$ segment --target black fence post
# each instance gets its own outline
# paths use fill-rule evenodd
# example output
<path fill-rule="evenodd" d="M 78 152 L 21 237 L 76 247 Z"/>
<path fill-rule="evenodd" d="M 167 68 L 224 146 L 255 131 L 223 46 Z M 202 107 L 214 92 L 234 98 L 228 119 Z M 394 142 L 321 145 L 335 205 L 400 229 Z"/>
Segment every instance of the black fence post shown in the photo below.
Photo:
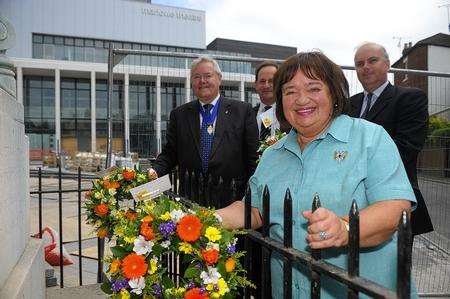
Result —
<path fill-rule="evenodd" d="M 38 197 L 38 220 L 39 238 L 43 239 L 42 238 L 42 225 L 43 227 L 42 220 L 42 170 L 39 166 L 38 173 L 38 192 L 39 190 Z"/>
<path fill-rule="evenodd" d="M 311 298 L 316 299 L 320 298 L 320 288 L 321 284 L 320 279 L 320 273 L 316 271 L 311 267 Z M 312 204 L 312 212 L 315 212 L 321 205 L 319 195 L 316 193 L 314 196 Z M 321 253 L 320 249 L 312 249 L 312 258 L 315 260 L 320 260 L 321 258 Z"/>
<path fill-rule="evenodd" d="M 63 261 L 64 263 L 63 256 L 63 235 L 62 214 L 62 176 L 61 165 L 61 161 L 59 161 L 58 166 L 58 208 L 59 216 L 58 214 L 59 226 L 59 244 L 60 260 L 59 258 L 60 266 L 60 287 L 63 288 L 64 286 L 64 278 Z"/>
<path fill-rule="evenodd" d="M 271 287 L 270 283 L 271 279 L 270 274 L 271 276 L 270 265 L 270 252 L 267 247 L 263 246 L 262 249 L 262 260 L 261 281 L 262 285 L 261 294 L 262 298 L 270 298 L 272 294 L 271 293 Z M 265 238 L 269 237 L 270 233 L 270 193 L 267 185 L 265 185 L 263 192 L 263 216 L 262 214 L 263 219 L 262 236 Z"/>
<path fill-rule="evenodd" d="M 354 199 L 349 213 L 349 228 L 348 251 L 348 271 L 350 277 L 354 277 L 359 276 L 359 268 L 360 238 L 359 215 L 358 205 Z M 350 287 L 348 289 L 348 299 L 358 299 L 358 291 Z"/>
<path fill-rule="evenodd" d="M 286 191 L 284 199 L 284 248 L 292 248 L 292 223 L 293 225 L 292 216 L 292 199 L 289 188 Z M 284 283 L 284 299 L 292 299 L 292 262 L 288 257 L 284 257 L 283 266 L 284 277 L 283 275 Z"/>
<path fill-rule="evenodd" d="M 78 167 L 78 242 L 79 262 L 79 284 L 81 287 L 82 283 L 82 236 L 81 215 L 81 167 Z"/>
<path fill-rule="evenodd" d="M 173 173 L 173 187 L 174 193 L 177 193 L 178 189 L 178 169 L 175 169 Z"/>
<path fill-rule="evenodd" d="M 97 253 L 98 257 L 97 270 L 97 283 L 102 283 L 103 281 L 103 266 L 104 246 L 104 238 L 102 238 L 98 237 L 97 240 Z"/>
<path fill-rule="evenodd" d="M 412 235 L 410 222 L 407 211 L 403 211 L 399 222 L 398 229 L 397 268 L 397 294 L 399 298 L 404 299 L 409 299 L 411 292 L 411 265 Z"/>

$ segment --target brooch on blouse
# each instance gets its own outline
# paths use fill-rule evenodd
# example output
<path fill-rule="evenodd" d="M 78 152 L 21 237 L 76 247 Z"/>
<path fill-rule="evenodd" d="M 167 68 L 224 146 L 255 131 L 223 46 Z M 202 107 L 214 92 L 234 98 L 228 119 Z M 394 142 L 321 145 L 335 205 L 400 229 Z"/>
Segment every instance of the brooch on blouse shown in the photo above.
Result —
<path fill-rule="evenodd" d="M 347 157 L 348 153 L 348 151 L 337 151 L 337 149 L 334 153 L 334 159 L 338 162 L 340 163 L 341 162 Z"/>

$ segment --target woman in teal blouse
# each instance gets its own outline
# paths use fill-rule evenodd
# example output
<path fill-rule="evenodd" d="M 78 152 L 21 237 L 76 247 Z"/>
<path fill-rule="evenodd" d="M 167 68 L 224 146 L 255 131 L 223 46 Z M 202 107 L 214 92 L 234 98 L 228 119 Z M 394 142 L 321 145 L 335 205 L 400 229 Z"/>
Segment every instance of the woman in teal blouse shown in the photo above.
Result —
<path fill-rule="evenodd" d="M 252 195 L 252 228 L 261 227 L 262 194 L 264 186 L 268 186 L 270 193 L 271 228 L 270 237 L 283 241 L 283 202 L 286 189 L 290 189 L 293 201 L 293 247 L 300 250 L 322 249 L 322 258 L 342 268 L 346 268 L 346 246 L 348 242 L 348 214 L 353 198 L 357 201 L 360 212 L 360 276 L 375 281 L 384 286 L 395 289 L 396 279 L 396 240 L 394 236 L 402 210 L 410 210 L 415 198 L 397 149 L 393 141 L 382 127 L 364 120 L 352 118 L 344 114 L 348 99 L 348 84 L 341 69 L 320 52 L 306 52 L 293 56 L 283 63 L 274 77 L 274 92 L 277 99 L 277 117 L 281 125 L 290 125 L 294 127 L 287 136 L 265 151 L 254 175 L 250 180 Z M 296 265 L 293 270 L 293 298 L 308 298 L 310 294 L 309 269 Z M 231 228 L 243 227 L 244 202 L 237 201 L 219 212 L 225 225 Z M 282 259 L 275 253 L 271 261 L 273 298 L 282 298 L 283 280 Z M 341 298 L 346 296 L 347 290 L 345 286 L 333 280 L 322 277 L 321 298 Z M 312 213 L 310 208 L 315 192 L 319 195 L 323 207 Z"/>

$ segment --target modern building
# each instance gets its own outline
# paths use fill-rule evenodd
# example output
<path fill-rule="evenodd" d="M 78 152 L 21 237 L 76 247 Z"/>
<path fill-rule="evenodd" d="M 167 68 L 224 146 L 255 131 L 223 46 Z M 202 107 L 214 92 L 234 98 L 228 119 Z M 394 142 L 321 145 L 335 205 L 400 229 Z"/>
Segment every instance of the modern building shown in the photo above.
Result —
<path fill-rule="evenodd" d="M 236 42 L 234 48 L 227 43 L 227 49 L 219 47 L 217 40 L 210 46 L 206 46 L 205 11 L 153 4 L 143 0 L 0 0 L 0 11 L 15 27 L 17 36 L 15 45 L 8 53 L 17 69 L 17 99 L 24 104 L 26 132 L 30 141 L 30 159 L 40 159 L 49 151 L 71 155 L 79 152 L 105 152 L 107 139 L 107 67 L 108 48 L 111 42 L 115 48 L 203 54 L 220 54 L 230 56 L 255 57 L 254 53 L 243 52 L 240 42 Z M 165 140 L 165 133 L 170 110 L 193 98 L 190 87 L 189 68 L 191 59 L 184 58 L 136 55 L 127 57 L 114 69 L 113 124 L 113 151 L 121 153 L 137 152 L 140 157 L 151 157 L 157 154 Z M 249 62 L 228 60 L 219 60 L 224 75 L 222 93 L 226 96 L 240 100 L 252 102 L 255 97 L 253 86 L 253 65 Z M 283 59 L 296 52 L 296 48 L 275 46 L 278 55 L 262 56 Z"/>
<path fill-rule="evenodd" d="M 411 43 L 405 44 L 402 57 L 391 65 L 395 68 L 420 70 L 445 73 L 450 73 L 450 34 L 439 33 L 419 41 L 413 45 Z M 416 87 L 421 89 L 427 93 L 429 101 L 429 109 L 430 115 L 439 115 L 450 120 L 450 112 L 448 107 L 450 106 L 450 78 L 434 76 L 430 76 L 406 74 L 395 74 L 394 79 L 396 85 Z"/>

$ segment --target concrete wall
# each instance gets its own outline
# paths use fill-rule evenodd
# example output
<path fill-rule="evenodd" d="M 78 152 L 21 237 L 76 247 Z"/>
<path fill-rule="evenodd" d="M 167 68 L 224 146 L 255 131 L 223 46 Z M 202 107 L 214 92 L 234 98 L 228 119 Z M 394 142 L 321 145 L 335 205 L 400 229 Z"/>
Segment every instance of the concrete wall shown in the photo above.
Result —
<path fill-rule="evenodd" d="M 28 172 L 28 140 L 25 135 L 23 119 L 24 115 L 22 104 L 17 102 L 14 96 L 0 89 L 0 198 L 0 298 L 43 298 L 45 289 L 44 280 L 44 263 L 41 240 L 32 240 L 29 236 L 29 213 Z M 0 74 L 0 81 L 11 79 L 11 77 Z"/>
<path fill-rule="evenodd" d="M 32 33 L 39 33 L 79 37 L 154 44 L 196 48 L 205 48 L 206 33 L 205 28 L 205 12 L 201 11 L 125 0 L 16 0 L 0 0 L 0 12 L 15 26 L 17 38 L 16 45 L 8 51 L 9 57 L 32 58 Z"/>

